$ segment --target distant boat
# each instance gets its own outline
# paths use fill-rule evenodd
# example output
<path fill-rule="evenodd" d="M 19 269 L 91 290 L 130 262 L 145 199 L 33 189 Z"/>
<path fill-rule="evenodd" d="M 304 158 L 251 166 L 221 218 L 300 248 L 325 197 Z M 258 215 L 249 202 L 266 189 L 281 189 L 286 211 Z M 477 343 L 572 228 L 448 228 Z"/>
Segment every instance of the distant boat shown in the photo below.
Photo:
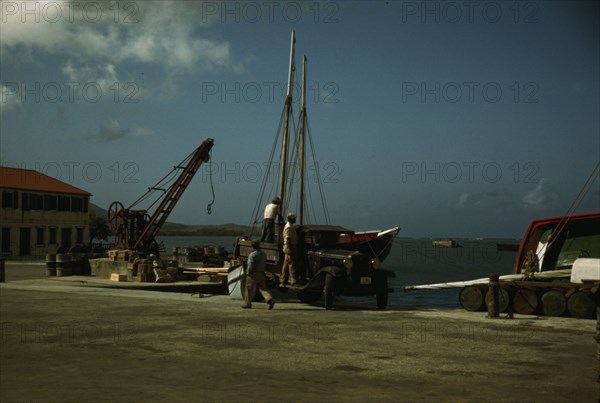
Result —
<path fill-rule="evenodd" d="M 462 248 L 463 246 L 459 244 L 454 240 L 450 239 L 445 239 L 443 240 L 435 240 L 432 242 L 432 246 L 434 247 L 449 248 Z"/>

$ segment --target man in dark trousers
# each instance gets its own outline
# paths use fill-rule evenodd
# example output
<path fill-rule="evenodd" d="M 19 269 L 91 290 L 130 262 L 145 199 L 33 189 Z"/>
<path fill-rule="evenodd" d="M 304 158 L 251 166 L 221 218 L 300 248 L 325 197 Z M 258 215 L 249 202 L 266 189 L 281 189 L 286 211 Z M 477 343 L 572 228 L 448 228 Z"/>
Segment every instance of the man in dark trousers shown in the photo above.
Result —
<path fill-rule="evenodd" d="M 279 197 L 274 197 L 271 203 L 266 206 L 264 212 L 264 223 L 261 241 L 266 242 L 273 243 L 275 238 L 275 219 L 278 218 L 281 223 L 283 220 L 280 209 L 280 202 L 281 202 Z"/>
<path fill-rule="evenodd" d="M 245 303 L 241 308 L 248 309 L 252 307 L 252 303 L 257 287 L 268 305 L 269 310 L 273 309 L 274 305 L 274 301 L 266 286 L 266 277 L 265 273 L 266 261 L 266 255 L 260 248 L 260 242 L 256 240 L 252 242 L 253 250 L 248 257 L 246 271 L 246 292 L 244 296 Z"/>

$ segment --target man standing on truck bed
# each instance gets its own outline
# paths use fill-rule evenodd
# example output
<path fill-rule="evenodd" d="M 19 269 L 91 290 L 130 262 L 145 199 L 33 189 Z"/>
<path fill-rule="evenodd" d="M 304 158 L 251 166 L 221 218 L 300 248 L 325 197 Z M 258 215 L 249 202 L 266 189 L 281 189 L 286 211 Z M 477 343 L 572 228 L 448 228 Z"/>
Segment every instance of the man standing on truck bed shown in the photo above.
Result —
<path fill-rule="evenodd" d="M 271 203 L 266 206 L 264 212 L 264 221 L 261 242 L 266 242 L 273 243 L 275 236 L 275 219 L 279 216 L 279 222 L 283 221 L 279 205 L 280 205 L 280 197 L 274 197 Z"/>
<path fill-rule="evenodd" d="M 283 246 L 284 258 L 280 281 L 280 286 L 285 286 L 289 277 L 289 285 L 294 286 L 296 282 L 296 276 L 295 261 L 297 245 L 297 235 L 295 227 L 296 215 L 295 213 L 288 213 L 287 217 L 288 221 L 284 228 L 283 233 L 284 242 Z"/>
<path fill-rule="evenodd" d="M 241 308 L 248 309 L 252 308 L 252 303 L 257 287 L 268 305 L 269 310 L 273 309 L 274 305 L 274 301 L 271 295 L 268 291 L 266 285 L 265 267 L 266 257 L 265 253 L 260 248 L 260 242 L 256 240 L 252 242 L 253 250 L 248 257 L 246 271 L 246 292 L 244 296 L 245 303 Z"/>

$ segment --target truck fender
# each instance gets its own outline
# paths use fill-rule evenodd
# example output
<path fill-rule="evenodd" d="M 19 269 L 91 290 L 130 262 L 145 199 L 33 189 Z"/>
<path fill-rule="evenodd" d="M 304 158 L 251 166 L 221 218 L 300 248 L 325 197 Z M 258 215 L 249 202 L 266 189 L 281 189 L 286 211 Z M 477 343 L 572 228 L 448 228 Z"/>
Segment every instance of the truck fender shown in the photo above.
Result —
<path fill-rule="evenodd" d="M 312 276 L 308 283 L 301 287 L 300 288 L 302 292 L 306 291 L 313 292 L 317 291 L 322 292 L 325 281 L 325 275 L 330 274 L 335 277 L 340 277 L 344 274 L 344 270 L 338 267 L 332 266 L 325 266 L 317 271 L 314 276 Z"/>
<path fill-rule="evenodd" d="M 322 276 L 326 273 L 328 273 L 335 277 L 343 277 L 345 274 L 345 270 L 342 268 L 335 266 L 326 266 L 322 268 L 316 273 L 315 277 L 318 276 Z"/>

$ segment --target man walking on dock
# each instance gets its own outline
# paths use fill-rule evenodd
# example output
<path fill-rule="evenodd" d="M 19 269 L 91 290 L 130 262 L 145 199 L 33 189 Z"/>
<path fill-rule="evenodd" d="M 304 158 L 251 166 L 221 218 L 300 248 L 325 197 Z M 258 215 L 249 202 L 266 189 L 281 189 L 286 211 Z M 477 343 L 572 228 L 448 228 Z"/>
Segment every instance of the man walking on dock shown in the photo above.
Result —
<path fill-rule="evenodd" d="M 269 310 L 273 309 L 274 305 L 274 301 L 266 286 L 266 278 L 265 271 L 266 255 L 260 248 L 260 242 L 256 240 L 252 242 L 253 252 L 248 256 L 246 272 L 246 292 L 244 296 L 245 304 L 241 307 L 249 310 L 252 306 L 252 303 L 257 287 L 268 305 Z"/>
<path fill-rule="evenodd" d="M 294 286 L 296 282 L 296 276 L 295 261 L 297 245 L 297 235 L 295 227 L 296 216 L 295 213 L 288 213 L 287 217 L 288 221 L 284 228 L 283 233 L 284 242 L 283 246 L 284 258 L 280 281 L 280 286 L 285 286 L 289 277 L 289 285 Z"/>

